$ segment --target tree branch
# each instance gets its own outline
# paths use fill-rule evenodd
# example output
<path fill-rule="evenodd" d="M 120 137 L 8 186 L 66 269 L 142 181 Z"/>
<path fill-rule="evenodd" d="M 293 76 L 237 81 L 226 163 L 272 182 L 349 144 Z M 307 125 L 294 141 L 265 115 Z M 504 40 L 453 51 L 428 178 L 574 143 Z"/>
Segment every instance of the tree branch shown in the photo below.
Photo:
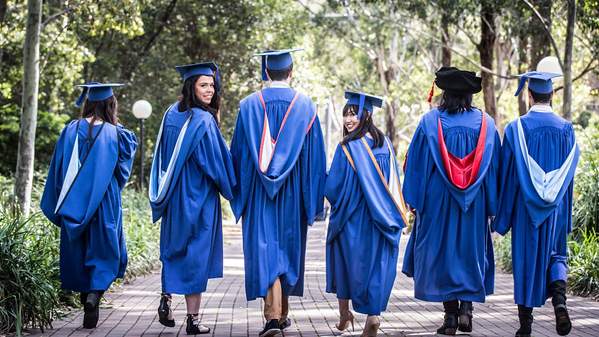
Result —
<path fill-rule="evenodd" d="M 581 72 L 581 73 L 572 79 L 572 83 L 582 78 L 583 76 L 592 71 L 599 68 L 599 64 L 595 65 L 592 64 L 597 60 L 593 58 Z M 563 89 L 563 85 L 558 87 L 553 90 L 556 92 Z"/>
<path fill-rule="evenodd" d="M 545 20 L 535 7 L 527 0 L 522 0 L 533 12 L 539 21 L 540 21 L 550 40 L 555 53 L 561 68 L 564 69 L 564 65 L 562 60 L 560 56 L 560 51 L 555 40 L 552 35 L 550 30 L 545 21 Z"/>
<path fill-rule="evenodd" d="M 72 6 L 68 6 L 62 11 L 54 14 L 50 16 L 45 20 L 42 22 L 41 27 L 42 32 L 48 24 L 62 16 L 70 13 L 79 7 L 82 3 L 78 3 Z"/>

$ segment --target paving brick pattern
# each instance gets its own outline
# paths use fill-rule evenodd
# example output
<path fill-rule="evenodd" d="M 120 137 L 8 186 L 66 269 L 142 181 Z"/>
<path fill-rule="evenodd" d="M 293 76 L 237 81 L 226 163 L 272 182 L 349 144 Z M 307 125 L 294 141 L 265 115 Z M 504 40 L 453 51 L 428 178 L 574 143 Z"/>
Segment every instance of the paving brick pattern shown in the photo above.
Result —
<path fill-rule="evenodd" d="M 82 311 L 74 312 L 62 320 L 55 322 L 54 329 L 42 333 L 31 333 L 32 336 L 181 336 L 185 335 L 185 303 L 182 296 L 174 296 L 173 304 L 177 326 L 173 328 L 166 328 L 159 324 L 156 311 L 159 302 L 160 286 L 160 273 L 154 273 L 107 294 L 105 303 L 101 306 L 100 321 L 96 330 L 81 329 Z M 202 323 L 212 328 L 212 336 L 257 336 L 263 325 L 261 300 L 246 302 L 243 276 L 244 272 L 240 227 L 229 223 L 225 227 L 225 263 L 224 278 L 209 281 L 207 292 L 203 295 L 200 317 Z M 310 229 L 305 278 L 305 293 L 303 298 L 290 297 L 290 317 L 293 325 L 285 332 L 284 336 L 338 336 L 343 334 L 335 329 L 335 324 L 339 319 L 335 295 L 325 293 L 325 264 L 324 259 L 325 223 L 317 223 Z M 381 329 L 378 336 L 433 336 L 443 317 L 442 304 L 419 301 L 413 298 L 413 281 L 402 274 L 398 265 L 398 274 L 387 311 L 381 317 Z M 497 273 L 495 295 L 491 296 L 485 304 L 474 304 L 474 332 L 469 336 L 513 336 L 518 326 L 516 306 L 512 303 L 512 275 Z M 574 327 L 570 336 L 599 336 L 599 303 L 579 297 L 570 297 L 568 303 Z M 543 308 L 534 310 L 533 336 L 556 336 L 552 308 L 549 301 Z M 359 336 L 366 317 L 356 313 L 356 332 L 346 331 L 343 336 Z M 402 248 L 407 241 L 405 236 L 402 240 Z"/>

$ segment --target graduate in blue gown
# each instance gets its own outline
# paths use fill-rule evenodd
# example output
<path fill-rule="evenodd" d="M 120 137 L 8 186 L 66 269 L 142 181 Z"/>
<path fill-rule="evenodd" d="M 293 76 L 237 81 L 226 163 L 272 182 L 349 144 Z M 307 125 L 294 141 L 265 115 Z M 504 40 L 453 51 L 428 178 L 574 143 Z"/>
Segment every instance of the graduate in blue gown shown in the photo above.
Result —
<path fill-rule="evenodd" d="M 486 296 L 494 292 L 494 260 L 489 219 L 496 214 L 498 198 L 497 175 L 501 143 L 492 118 L 485 113 L 471 105 L 473 94 L 481 91 L 481 79 L 472 72 L 463 71 L 453 67 L 442 67 L 436 74 L 435 85 L 444 90 L 440 105 L 423 116 L 415 132 L 407 153 L 403 191 L 406 203 L 413 209 L 416 216 L 414 227 L 409 239 L 404 258 L 403 273 L 414 278 L 415 298 L 426 301 L 443 302 L 445 315 L 443 324 L 436 333 L 452 335 L 457 331 L 472 332 L 472 302 L 484 302 Z"/>
<path fill-rule="evenodd" d="M 368 315 L 362 336 L 376 336 L 380 324 L 378 316 L 386 309 L 396 275 L 399 244 L 401 230 L 406 224 L 407 210 L 402 196 L 398 169 L 391 141 L 373 123 L 373 110 L 375 106 L 381 107 L 383 102 L 381 98 L 361 93 L 346 92 L 347 102 L 343 110 L 344 124 L 344 138 L 337 147 L 326 182 L 325 195 L 331 205 L 332 210 L 327 233 L 326 250 L 327 292 L 336 294 L 339 302 L 340 322 L 335 326 L 340 330 L 348 329 L 350 322 L 353 330 L 353 315 L 349 309 L 349 299 L 355 311 Z"/>
<path fill-rule="evenodd" d="M 187 309 L 186 330 L 188 335 L 209 333 L 211 329 L 199 323 L 198 316 L 202 292 L 206 291 L 208 279 L 223 277 L 223 246 L 220 195 L 232 199 L 232 191 L 236 182 L 230 153 L 219 129 L 220 81 L 218 67 L 212 62 L 207 62 L 176 67 L 184 80 L 180 99 L 169 107 L 164 115 L 156 143 L 150 178 L 149 193 L 154 223 L 161 218 L 160 257 L 162 264 L 162 296 L 158 311 L 160 323 L 168 327 L 176 326 L 171 309 L 171 293 L 185 295 Z"/>
<path fill-rule="evenodd" d="M 293 64 L 290 50 L 262 52 L 262 79 L 269 82 L 269 87 L 252 94 L 242 100 L 231 146 L 236 175 L 238 181 L 231 204 L 237 220 L 242 219 L 246 296 L 248 300 L 264 298 L 264 314 L 267 323 L 259 336 L 273 336 L 291 324 L 288 315 L 288 296 L 303 296 L 303 287 L 307 228 L 323 210 L 325 173 L 325 155 L 322 133 L 314 104 L 309 97 L 298 92 L 290 87 Z"/>
<path fill-rule="evenodd" d="M 80 118 L 69 123 L 63 130 L 57 142 L 51 162 L 41 202 L 41 208 L 45 216 L 53 223 L 61 228 L 60 237 L 60 277 L 63 289 L 80 292 L 81 303 L 84 307 L 83 328 L 95 328 L 98 321 L 100 299 L 115 279 L 123 277 L 127 264 L 127 252 L 122 220 L 121 193 L 129 177 L 137 144 L 135 135 L 118 123 L 117 112 L 117 101 L 111 89 L 122 85 L 93 82 L 82 86 L 83 92 L 76 103 L 77 107 L 83 106 Z"/>
<path fill-rule="evenodd" d="M 494 230 L 503 235 L 512 229 L 512 256 L 515 302 L 518 306 L 520 327 L 515 336 L 527 337 L 531 335 L 533 307 L 541 307 L 551 296 L 556 318 L 556 329 L 559 335 L 567 335 L 572 328 L 566 305 L 567 255 L 567 236 L 572 230 L 572 205 L 574 176 L 579 155 L 572 124 L 552 112 L 551 102 L 553 91 L 551 78 L 560 75 L 547 73 L 530 72 L 521 75 L 516 97 L 528 79 L 528 98 L 531 106 L 527 114 L 510 123 L 506 128 L 501 157 L 501 199 L 499 212 L 493 224 Z"/>

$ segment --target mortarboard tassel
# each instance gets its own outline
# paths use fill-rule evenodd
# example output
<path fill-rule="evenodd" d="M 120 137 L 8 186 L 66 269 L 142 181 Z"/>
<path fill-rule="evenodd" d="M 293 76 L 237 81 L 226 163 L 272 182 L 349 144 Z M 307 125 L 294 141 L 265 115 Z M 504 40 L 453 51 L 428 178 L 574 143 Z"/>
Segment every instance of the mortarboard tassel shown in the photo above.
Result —
<path fill-rule="evenodd" d="M 431 87 L 431 88 L 428 95 L 427 101 L 429 104 L 432 103 L 432 98 L 434 95 L 434 89 L 435 85 L 434 80 Z"/>

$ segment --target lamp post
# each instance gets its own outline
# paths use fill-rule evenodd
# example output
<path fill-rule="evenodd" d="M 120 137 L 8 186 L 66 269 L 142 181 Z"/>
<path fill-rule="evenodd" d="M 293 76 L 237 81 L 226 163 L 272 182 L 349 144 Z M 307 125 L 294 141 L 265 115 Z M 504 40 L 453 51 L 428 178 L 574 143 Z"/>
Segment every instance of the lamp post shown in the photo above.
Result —
<path fill-rule="evenodd" d="M 145 159 L 144 146 L 144 121 L 151 115 L 152 111 L 152 106 L 148 101 L 144 100 L 139 100 L 134 103 L 132 108 L 132 112 L 135 117 L 140 120 L 140 187 L 143 191 L 144 185 L 144 163 Z"/>

